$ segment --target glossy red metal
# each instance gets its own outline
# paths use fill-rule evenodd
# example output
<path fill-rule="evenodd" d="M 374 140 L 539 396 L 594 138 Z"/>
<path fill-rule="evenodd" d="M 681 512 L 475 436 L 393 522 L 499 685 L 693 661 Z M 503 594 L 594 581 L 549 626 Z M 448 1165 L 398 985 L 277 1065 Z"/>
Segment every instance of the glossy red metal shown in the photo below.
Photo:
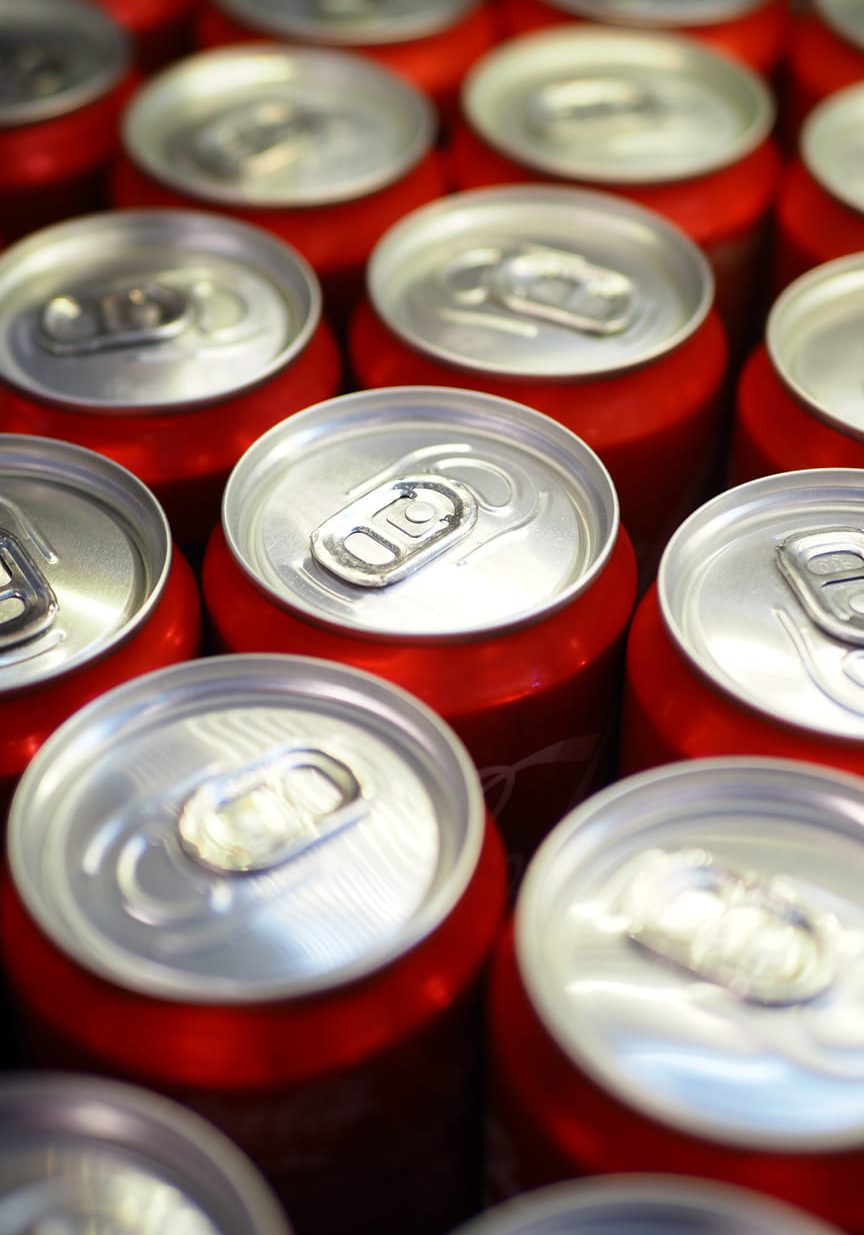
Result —
<path fill-rule="evenodd" d="M 134 42 L 137 66 L 145 73 L 151 72 L 180 57 L 193 51 L 195 43 L 195 20 L 200 0 L 96 0 L 100 7 L 110 14 L 117 23 L 129 33 Z"/>
<path fill-rule="evenodd" d="M 800 157 L 796 157 L 785 168 L 775 206 L 775 246 L 772 276 L 774 290 L 778 293 L 806 270 L 835 258 L 860 251 L 864 248 L 864 215 L 832 195 L 814 178 Z"/>
<path fill-rule="evenodd" d="M 793 146 L 803 120 L 818 102 L 844 87 L 864 80 L 864 48 L 849 41 L 838 31 L 829 26 L 818 11 L 810 9 L 802 12 L 796 17 L 790 34 L 786 67 L 786 83 L 781 114 L 784 137 Z"/>

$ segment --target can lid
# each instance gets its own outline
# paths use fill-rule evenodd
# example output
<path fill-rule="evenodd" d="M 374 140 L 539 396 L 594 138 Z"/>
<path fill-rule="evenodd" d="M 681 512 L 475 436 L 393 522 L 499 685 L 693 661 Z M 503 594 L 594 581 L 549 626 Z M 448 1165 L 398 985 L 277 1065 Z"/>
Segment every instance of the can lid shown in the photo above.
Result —
<path fill-rule="evenodd" d="M 487 143 L 528 168 L 559 178 L 602 184 L 665 183 L 704 175 L 737 162 L 769 136 L 776 111 L 768 86 L 754 71 L 694 40 L 676 35 L 590 26 L 558 26 L 507 41 L 486 55 L 466 74 L 461 99 L 468 122 Z"/>
<path fill-rule="evenodd" d="M 141 1088 L 89 1076 L 55 1073 L 49 1074 L 7 1073 L 0 1082 L 0 1218 L 6 1234 L 88 1231 L 94 1235 L 148 1235 L 155 1230 L 200 1235 L 290 1235 L 288 1226 L 274 1197 L 247 1159 L 225 1136 L 185 1107 Z"/>
<path fill-rule="evenodd" d="M 658 571 L 658 593 L 663 616 L 674 642 L 717 688 L 776 721 L 813 732 L 860 741 L 864 732 L 864 470 L 822 469 L 770 475 L 734 488 L 714 498 L 685 520 L 669 541 Z"/>
<path fill-rule="evenodd" d="M 182 1002 L 244 1003 L 302 996 L 366 976 L 393 961 L 437 928 L 462 895 L 476 868 L 483 836 L 484 812 L 478 776 L 458 738 L 431 710 L 387 682 L 333 662 L 275 655 L 213 657 L 151 673 L 108 692 L 60 727 L 30 763 L 14 795 L 9 818 L 10 870 L 27 908 L 54 943 L 86 968 L 123 987 Z"/>
<path fill-rule="evenodd" d="M 543 1023 L 573 1063 L 627 1104 L 687 1134 L 744 1147 L 790 1152 L 857 1146 L 864 1140 L 864 1048 L 860 1032 L 862 905 L 860 889 L 864 871 L 864 787 L 857 777 L 787 760 L 719 759 L 672 764 L 620 781 L 572 812 L 544 842 L 528 869 L 516 908 L 516 948 L 521 977 Z"/>
<path fill-rule="evenodd" d="M 478 6 L 478 0 L 216 0 L 217 7 L 227 14 L 259 31 L 277 36 L 287 36 L 323 43 L 338 43 L 347 46 L 393 43 L 426 37 L 446 29 Z"/>
<path fill-rule="evenodd" d="M 375 310 L 391 331 L 414 347 L 449 364 L 487 373 L 554 380 L 576 380 L 621 372 L 651 361 L 675 349 L 699 328 L 713 305 L 714 280 L 706 258 L 690 239 L 655 213 L 619 197 L 560 186 L 525 186 L 477 190 L 448 196 L 412 212 L 392 226 L 376 244 L 367 266 L 367 287 Z"/>
<path fill-rule="evenodd" d="M 830 27 L 849 42 L 858 47 L 864 48 L 864 0 L 812 0 L 816 11 Z"/>
<path fill-rule="evenodd" d="M 152 493 L 127 470 L 90 450 L 41 437 L 0 434 L 0 695 L 40 685 L 101 656 L 125 640 L 148 619 L 163 592 L 170 567 L 171 545 L 166 517 Z"/>
<path fill-rule="evenodd" d="M 34 233 L 0 255 L 0 299 L 5 307 L 0 324 L 0 378 L 27 395 L 92 412 L 194 408 L 252 387 L 285 367 L 305 347 L 321 316 L 321 293 L 312 269 L 292 248 L 259 229 L 225 217 L 182 210 L 122 211 L 83 216 Z"/>
<path fill-rule="evenodd" d="M 74 0 L 0 0 L 0 129 L 45 121 L 77 110 L 103 97 L 120 81 L 131 65 L 131 44 L 125 31 L 95 4 Z"/>
<path fill-rule="evenodd" d="M 235 559 L 272 601 L 316 621 L 358 634 L 401 640 L 455 640 L 524 626 L 565 605 L 589 587 L 606 565 L 618 533 L 618 502 L 612 482 L 596 455 L 577 437 L 547 417 L 514 402 L 473 391 L 438 387 L 395 387 L 342 395 L 292 416 L 254 442 L 235 467 L 223 495 L 223 527 Z"/>
<path fill-rule="evenodd" d="M 432 104 L 421 92 L 385 68 L 355 53 L 275 44 L 246 44 L 197 53 L 162 71 L 138 91 L 124 115 L 123 136 L 128 155 L 153 177 L 197 199 L 224 205 L 291 208 L 342 202 L 369 194 L 401 178 L 431 149 L 437 127 Z"/>
<path fill-rule="evenodd" d="M 864 85 L 855 84 L 826 97 L 810 111 L 804 121 L 800 137 L 800 150 L 803 161 L 811 174 L 828 192 L 853 210 L 864 214 L 864 172 L 861 168 L 864 145 L 862 134 L 862 121 L 864 117 Z"/>
<path fill-rule="evenodd" d="M 629 24 L 650 27 L 693 27 L 730 21 L 750 13 L 765 4 L 767 0 L 545 0 L 550 6 L 563 12 L 610 24 Z"/>

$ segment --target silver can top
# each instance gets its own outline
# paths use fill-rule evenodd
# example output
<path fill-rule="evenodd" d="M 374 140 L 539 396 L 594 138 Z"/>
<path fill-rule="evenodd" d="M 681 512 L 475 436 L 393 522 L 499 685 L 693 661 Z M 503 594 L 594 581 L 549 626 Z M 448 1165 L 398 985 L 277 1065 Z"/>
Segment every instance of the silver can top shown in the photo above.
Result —
<path fill-rule="evenodd" d="M 777 374 L 790 391 L 818 417 L 847 435 L 857 438 L 864 438 L 864 395 L 861 390 L 864 367 L 858 354 L 858 341 L 864 325 L 864 252 L 826 263 L 807 272 L 786 288 L 772 305 L 766 325 L 766 346 Z"/>
<path fill-rule="evenodd" d="M 603 184 L 663 183 L 705 175 L 739 161 L 769 136 L 776 112 L 770 89 L 755 72 L 694 40 L 671 34 L 634 32 L 609 27 L 578 25 L 553 28 L 510 40 L 487 54 L 467 74 L 462 91 L 463 109 L 470 124 L 489 145 L 526 167 L 557 178 Z"/>
<path fill-rule="evenodd" d="M 478 0 L 216 0 L 217 7 L 236 20 L 267 34 L 316 42 L 358 46 L 401 42 L 435 34 L 453 25 L 478 6 Z"/>
<path fill-rule="evenodd" d="M 709 501 L 686 520 L 669 541 L 658 571 L 658 593 L 665 624 L 682 653 L 720 690 L 774 720 L 815 733 L 860 741 L 864 734 L 864 470 L 822 469 L 771 475 L 734 488 Z"/>
<path fill-rule="evenodd" d="M 77 0 L 0 0 L 0 129 L 41 122 L 71 113 L 102 98 L 121 80 L 131 65 L 131 46 L 127 34 L 96 5 Z"/>
<path fill-rule="evenodd" d="M 100 697 L 59 728 L 30 763 L 13 798 L 8 825 L 11 875 L 30 913 L 56 945 L 87 969 L 122 987 L 183 1003 L 246 1003 L 298 997 L 364 977 L 392 962 L 439 926 L 472 879 L 483 839 L 484 811 L 478 776 L 460 742 L 435 714 L 406 693 L 370 675 L 331 662 L 284 656 L 224 656 L 199 660 L 145 675 Z"/>
<path fill-rule="evenodd" d="M 864 871 L 864 789 L 861 779 L 798 762 L 782 760 L 718 759 L 672 764 L 620 781 L 569 814 L 545 841 L 527 870 L 515 911 L 516 950 L 522 979 L 543 1023 L 573 1063 L 624 1103 L 690 1136 L 783 1153 L 861 1147 L 864 1137 L 864 1051 L 859 1026 L 862 979 L 860 957 L 864 918 L 860 889 Z"/>
<path fill-rule="evenodd" d="M 864 0 L 813 0 L 813 8 L 834 31 L 856 47 L 864 48 Z"/>
<path fill-rule="evenodd" d="M 680 27 L 692 27 L 733 21 L 751 13 L 765 4 L 767 0 L 545 0 L 550 6 L 565 13 L 603 23 L 665 28 Z"/>
<path fill-rule="evenodd" d="M 294 250 L 257 228 L 221 216 L 182 210 L 123 211 L 83 216 L 34 233 L 0 255 L 0 379 L 29 396 L 95 412 L 193 408 L 252 387 L 284 368 L 303 350 L 321 318 L 321 292 L 311 268 Z"/>
<path fill-rule="evenodd" d="M 618 534 L 618 502 L 609 474 L 583 441 L 552 420 L 517 403 L 472 391 L 437 387 L 393 387 L 340 396 L 290 417 L 256 441 L 234 468 L 223 495 L 223 528 L 236 561 L 276 604 L 352 633 L 394 639 L 459 639 L 527 624 L 568 603 L 591 585 L 607 563 Z"/>
<path fill-rule="evenodd" d="M 198 53 L 162 71 L 138 91 L 124 116 L 123 139 L 128 155 L 151 176 L 196 199 L 220 205 L 291 208 L 336 203 L 367 195 L 401 178 L 432 148 L 437 123 L 432 103 L 410 84 L 367 58 L 348 52 L 273 44 L 247 44 Z"/>
<path fill-rule="evenodd" d="M 814 107 L 804 120 L 799 141 L 801 156 L 810 173 L 828 192 L 853 210 L 864 214 L 864 172 L 861 167 L 864 150 L 864 137 L 862 131 L 864 116 L 864 86 L 856 84 L 830 95 Z"/>
<path fill-rule="evenodd" d="M 412 346 L 448 364 L 492 374 L 559 380 L 575 380 L 617 373 L 651 361 L 679 346 L 700 327 L 713 303 L 714 280 L 704 255 L 682 232 L 651 211 L 612 195 L 552 185 L 492 188 L 451 195 L 407 214 L 379 239 L 367 266 L 367 287 L 374 307 L 389 329 Z"/>
<path fill-rule="evenodd" d="M 271 1193 L 252 1166 L 227 1138 L 186 1108 L 143 1089 L 91 1076 L 15 1073 L 0 1079 L 0 1230 L 6 1235 L 151 1235 L 265 1235 L 290 1235 L 289 1227 Z"/>
<path fill-rule="evenodd" d="M 170 569 L 171 541 L 165 514 L 149 490 L 126 469 L 91 451 L 47 438 L 0 434 L 0 695 L 43 684 L 68 671 L 79 668 L 123 642 L 149 618 L 162 593 Z"/>

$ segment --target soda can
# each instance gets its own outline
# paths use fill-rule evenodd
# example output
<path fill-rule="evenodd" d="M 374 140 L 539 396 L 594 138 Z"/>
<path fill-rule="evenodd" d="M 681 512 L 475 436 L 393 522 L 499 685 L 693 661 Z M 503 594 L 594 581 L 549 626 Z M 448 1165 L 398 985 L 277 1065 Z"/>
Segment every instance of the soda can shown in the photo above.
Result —
<path fill-rule="evenodd" d="M 767 249 L 769 216 L 780 178 L 780 156 L 771 134 L 775 116 L 774 98 L 763 79 L 747 67 L 687 37 L 585 24 L 545 30 L 513 39 L 488 53 L 467 75 L 462 92 L 463 120 L 454 126 L 450 152 L 455 183 L 463 189 L 525 181 L 556 181 L 614 192 L 659 212 L 687 233 L 707 253 L 715 273 L 718 307 L 731 334 L 746 336 L 753 327 Z"/>
<path fill-rule="evenodd" d="M 490 1012 L 492 1119 L 512 1184 L 528 1186 L 581 1175 L 671 1171 L 753 1188 L 813 1213 L 849 1232 L 864 1228 L 860 1165 L 864 1151 L 864 1058 L 857 1014 L 860 986 L 857 941 L 864 922 L 859 891 L 864 868 L 864 789 L 860 778 L 794 761 L 735 758 L 685 761 L 625 779 L 596 795 L 561 822 L 532 861 L 516 902 L 514 923 L 500 944 L 491 979 Z"/>
<path fill-rule="evenodd" d="M 592 451 L 563 427 L 519 404 L 466 389 L 407 387 L 348 394 L 300 413 L 264 435 L 239 461 L 226 487 L 222 523 L 208 545 L 202 576 L 207 608 L 217 645 L 230 652 L 275 651 L 322 656 L 379 674 L 425 700 L 457 731 L 479 768 L 486 795 L 516 865 L 568 808 L 608 770 L 612 729 L 618 717 L 622 640 L 635 603 L 635 572 L 631 544 L 620 524 L 617 499 L 608 474 Z"/>
<path fill-rule="evenodd" d="M 455 194 L 413 213 L 392 228 L 377 245 L 367 267 L 368 301 L 359 306 L 350 328 L 350 359 L 358 384 L 369 388 L 417 383 L 464 386 L 522 402 L 562 422 L 595 450 L 609 469 L 621 503 L 623 522 L 634 542 L 643 575 L 652 578 L 662 545 L 684 516 L 705 497 L 708 474 L 719 449 L 721 405 L 728 355 L 723 328 L 713 310 L 714 283 L 706 260 L 686 236 L 655 214 L 617 197 L 558 186 L 525 185 Z"/>
<path fill-rule="evenodd" d="M 294 410 L 336 392 L 342 367 L 334 337 L 322 318 L 320 289 L 312 271 L 296 252 L 260 230 L 220 216 L 187 211 L 110 211 L 55 225 L 19 242 L 0 257 L 0 430 L 61 438 L 95 449 L 129 468 L 152 488 L 166 510 L 178 541 L 191 545 L 202 543 L 218 519 L 223 484 L 235 462 L 256 436 Z"/>
<path fill-rule="evenodd" d="M 622 773 L 684 758 L 730 754 L 778 755 L 830 765 L 861 774 L 864 770 L 864 694 L 860 671 L 860 598 L 864 563 L 864 472 L 857 469 L 817 469 L 770 475 L 725 491 L 690 516 L 670 540 L 660 565 L 657 584 L 641 601 L 630 630 L 620 752 Z"/>
<path fill-rule="evenodd" d="M 5 962 L 24 1017 L 24 1039 L 42 1066 L 77 1066 L 124 1077 L 183 1100 L 231 1136 L 271 1181 L 299 1233 L 446 1233 L 476 1207 L 479 1184 L 481 1017 L 486 966 L 500 924 L 505 892 L 503 853 L 469 758 L 451 731 L 420 702 L 375 677 L 326 661 L 278 656 L 207 658 L 152 674 L 102 697 L 71 719 L 40 752 L 18 786 L 8 822 L 12 881 L 3 905 Z"/>
<path fill-rule="evenodd" d="M 133 85 L 130 43 L 124 31 L 95 5 L 77 0 L 0 0 L 0 231 L 6 242 L 66 216 L 105 205 L 107 197 L 107 169 L 119 146 L 118 128 L 121 111 Z"/>
<path fill-rule="evenodd" d="M 5 1232 L 121 1232 L 130 1235 L 187 1231 L 210 1235 L 290 1235 L 290 1226 L 270 1190 L 245 1157 L 217 1130 L 180 1105 L 135 1086 L 89 1076 L 27 1073 L 0 1080 L 0 1174 Z"/>
<path fill-rule="evenodd" d="M 114 169 L 113 200 L 118 207 L 207 206 L 264 228 L 297 249 L 310 263 L 323 285 L 327 307 L 336 312 L 352 301 L 362 287 L 362 270 L 376 239 L 397 217 L 445 192 L 441 155 L 434 147 L 436 122 L 431 102 L 402 79 L 363 58 L 335 50 L 256 44 L 198 53 L 160 72 L 139 90 L 123 117 L 123 152 Z"/>
<path fill-rule="evenodd" d="M 786 77 L 787 86 L 783 110 L 783 122 L 791 140 L 795 138 L 805 117 L 816 104 L 834 92 L 864 79 L 864 3 L 860 0 L 808 0 L 807 7 L 794 19 L 787 54 Z"/>
<path fill-rule="evenodd" d="M 122 27 L 128 32 L 133 41 L 137 66 L 143 73 L 150 73 L 172 61 L 192 52 L 195 47 L 195 20 L 200 0 L 95 0 Z"/>
<path fill-rule="evenodd" d="M 195 655 L 200 640 L 200 609 L 196 583 L 188 563 L 172 546 L 166 517 L 151 493 L 130 473 L 94 452 L 47 438 L 0 434 L 0 821 L 19 775 L 47 736 L 84 703 L 128 678 Z"/>
<path fill-rule="evenodd" d="M 451 115 L 456 105 L 461 81 L 468 68 L 498 40 L 498 0 L 364 0 L 347 4 L 334 0 L 221 0 L 208 0 L 201 9 L 198 25 L 199 44 L 207 49 L 246 40 L 275 39 L 293 44 L 327 46 L 361 54 L 406 79 L 434 101 L 445 115 Z"/>

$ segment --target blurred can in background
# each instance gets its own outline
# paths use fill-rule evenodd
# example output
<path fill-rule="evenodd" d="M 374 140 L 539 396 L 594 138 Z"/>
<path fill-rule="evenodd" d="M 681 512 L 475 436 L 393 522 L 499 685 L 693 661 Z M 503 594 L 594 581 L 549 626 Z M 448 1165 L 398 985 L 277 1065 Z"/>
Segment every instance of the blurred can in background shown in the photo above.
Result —
<path fill-rule="evenodd" d="M 149 73 L 194 50 L 195 42 L 195 19 L 199 6 L 199 0 L 96 0 L 97 4 L 107 12 L 131 37 L 135 51 L 136 65 L 145 73 Z"/>
<path fill-rule="evenodd" d="M 795 17 L 787 54 L 787 85 L 782 116 L 784 130 L 790 142 L 794 140 L 805 117 L 818 102 L 838 90 L 864 80 L 864 3 L 860 0 L 808 0 L 802 12 Z"/>

